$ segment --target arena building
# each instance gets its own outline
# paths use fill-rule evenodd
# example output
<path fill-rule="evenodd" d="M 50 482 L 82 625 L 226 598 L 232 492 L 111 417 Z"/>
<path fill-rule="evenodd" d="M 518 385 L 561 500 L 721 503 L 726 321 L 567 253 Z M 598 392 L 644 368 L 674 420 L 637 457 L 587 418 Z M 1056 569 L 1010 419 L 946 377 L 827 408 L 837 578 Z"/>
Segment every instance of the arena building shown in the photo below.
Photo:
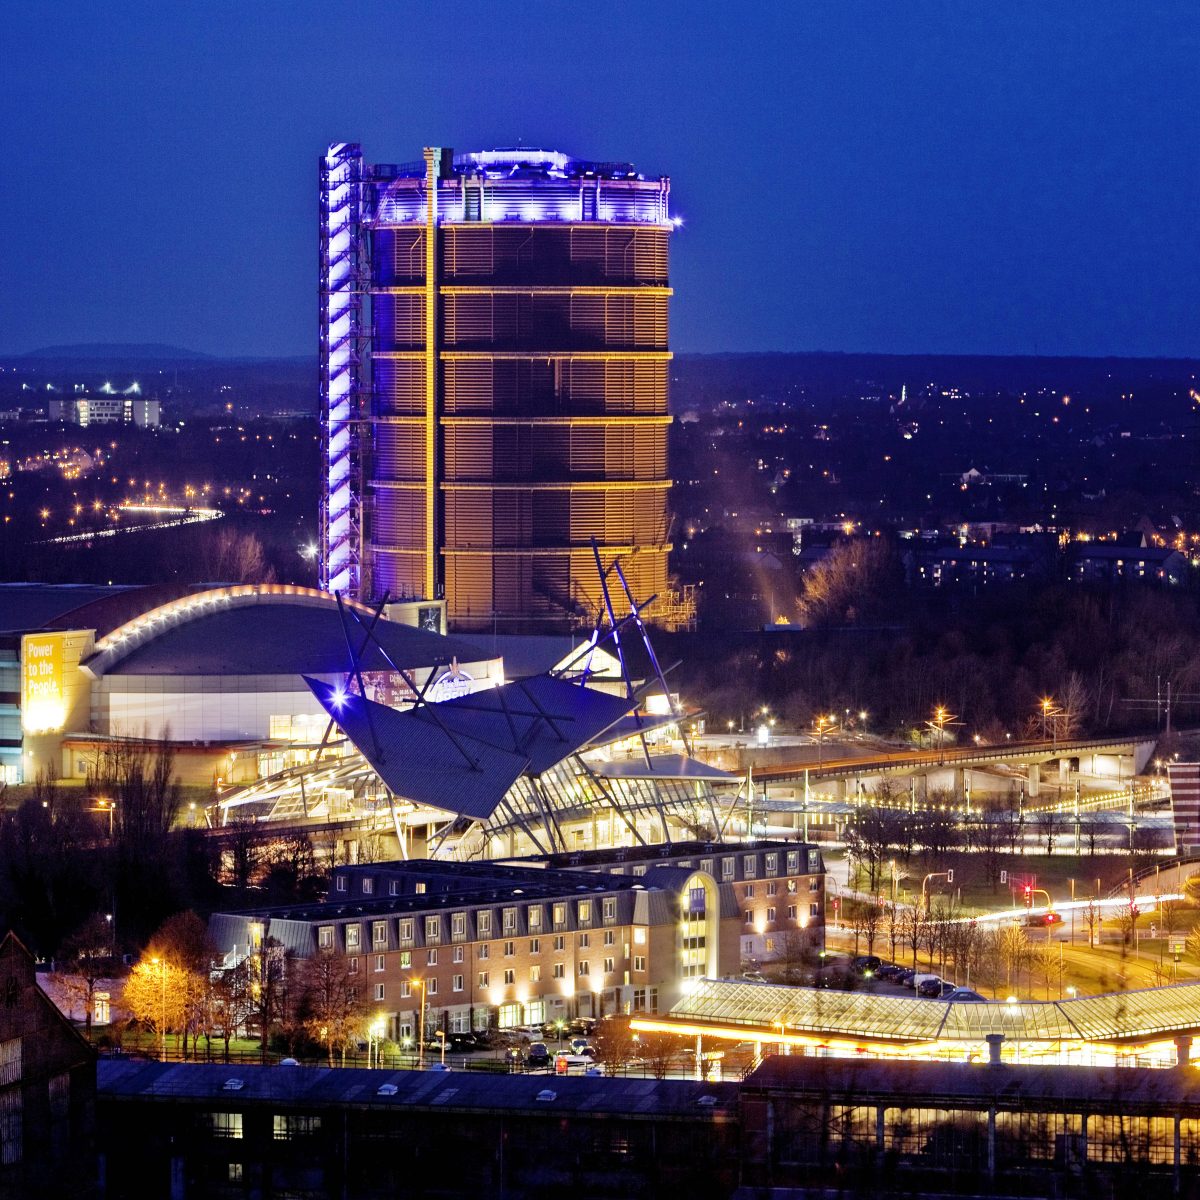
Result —
<path fill-rule="evenodd" d="M 311 758 L 331 724 L 306 679 L 319 681 L 336 690 L 363 687 L 370 700 L 399 707 L 421 696 L 430 702 L 497 686 L 503 679 L 502 661 L 487 650 L 421 626 L 442 624 L 440 606 L 389 605 L 382 613 L 313 589 L 290 585 L 241 585 L 192 590 L 161 588 L 62 588 L 45 585 L 15 585 L 7 598 L 0 588 L 0 616 L 7 627 L 0 670 L 9 676 L 0 719 L 9 780 L 30 780 L 41 770 L 69 780 L 85 778 L 107 746 L 125 739 L 166 739 L 176 748 L 176 766 L 184 782 L 203 786 L 258 778 Z M 348 680 L 352 644 L 358 657 L 359 676 Z"/>

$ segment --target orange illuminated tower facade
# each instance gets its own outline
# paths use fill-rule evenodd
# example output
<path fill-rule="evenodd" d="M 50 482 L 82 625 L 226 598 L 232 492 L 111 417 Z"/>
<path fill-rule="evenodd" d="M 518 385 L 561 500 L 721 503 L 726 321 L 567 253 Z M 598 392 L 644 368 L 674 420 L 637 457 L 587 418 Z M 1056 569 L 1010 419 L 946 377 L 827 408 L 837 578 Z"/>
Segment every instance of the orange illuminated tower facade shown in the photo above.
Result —
<path fill-rule="evenodd" d="M 345 525 L 358 540 L 344 557 L 358 565 L 358 597 L 445 598 L 450 622 L 458 629 L 548 630 L 589 621 L 601 600 L 593 543 L 606 566 L 618 555 L 633 593 L 643 599 L 666 591 L 669 542 L 668 396 L 669 182 L 641 177 L 629 164 L 587 162 L 554 152 L 523 148 L 460 155 L 430 147 L 419 164 L 365 167 L 360 159 L 349 173 L 360 181 L 355 261 L 364 265 L 353 288 L 354 327 L 364 332 L 349 361 L 358 402 L 347 453 L 358 480 L 348 488 L 358 513 Z"/>

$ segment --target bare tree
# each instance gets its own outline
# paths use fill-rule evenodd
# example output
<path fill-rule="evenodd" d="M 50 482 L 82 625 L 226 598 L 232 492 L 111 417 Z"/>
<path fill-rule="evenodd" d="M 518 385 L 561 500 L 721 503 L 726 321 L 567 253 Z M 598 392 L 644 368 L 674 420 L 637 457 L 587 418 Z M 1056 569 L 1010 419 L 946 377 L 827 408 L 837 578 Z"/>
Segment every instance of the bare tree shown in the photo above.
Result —
<path fill-rule="evenodd" d="M 96 986 L 100 980 L 109 977 L 114 970 L 111 922 L 98 912 L 89 918 L 65 941 L 59 967 L 59 976 L 68 994 L 79 1001 L 83 1010 L 86 1034 L 90 1037 L 93 1017 Z"/>
<path fill-rule="evenodd" d="M 641 1032 L 638 1038 L 638 1053 L 648 1066 L 653 1077 L 658 1080 L 665 1079 L 672 1064 L 682 1053 L 688 1042 L 679 1035 L 663 1032 Z"/>
<path fill-rule="evenodd" d="M 311 1038 L 325 1046 L 329 1065 L 334 1066 L 334 1049 L 340 1050 L 342 1066 L 348 1046 L 361 1032 L 367 1021 L 367 1009 L 361 998 L 357 976 L 350 971 L 347 957 L 330 951 L 323 951 L 304 961 L 300 972 L 298 1013 L 302 1025 Z"/>
<path fill-rule="evenodd" d="M 1046 854 L 1053 854 L 1056 838 L 1062 827 L 1062 819 L 1060 814 L 1055 808 L 1047 808 L 1036 815 L 1036 823 L 1039 833 L 1046 840 Z"/>
<path fill-rule="evenodd" d="M 1096 897 L 1092 896 L 1089 900 L 1086 907 L 1083 911 L 1083 920 L 1088 932 L 1088 941 L 1089 947 L 1095 947 L 1097 931 L 1101 925 L 1101 911 Z"/>
<path fill-rule="evenodd" d="M 604 1068 L 606 1074 L 612 1076 L 623 1070 L 638 1053 L 639 1042 L 635 1041 L 630 1025 L 630 1018 L 625 1016 L 613 1016 L 600 1022 L 592 1039 L 596 1063 Z"/>
<path fill-rule="evenodd" d="M 1025 929 L 1017 925 L 1008 925 L 1002 929 L 998 948 L 1005 968 L 1008 986 L 1019 988 L 1021 972 L 1027 965 L 1029 960 L 1030 946 Z"/>
<path fill-rule="evenodd" d="M 199 558 L 199 571 L 203 581 L 237 584 L 274 582 L 275 572 L 268 562 L 262 543 L 255 534 L 240 532 L 225 522 L 221 522 L 220 527 L 214 530 L 204 539 Z"/>

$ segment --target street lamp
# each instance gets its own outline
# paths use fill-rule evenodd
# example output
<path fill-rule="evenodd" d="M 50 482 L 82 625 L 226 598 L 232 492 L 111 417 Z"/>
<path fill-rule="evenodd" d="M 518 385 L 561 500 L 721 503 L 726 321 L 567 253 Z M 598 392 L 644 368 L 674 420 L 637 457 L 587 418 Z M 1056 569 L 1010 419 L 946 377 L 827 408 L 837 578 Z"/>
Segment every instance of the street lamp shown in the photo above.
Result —
<path fill-rule="evenodd" d="M 371 1053 L 373 1047 L 374 1053 L 374 1065 L 377 1069 L 380 1064 L 380 1043 L 385 1031 L 384 1019 L 381 1013 L 368 1028 L 369 1041 L 368 1046 L 368 1067 L 371 1067 Z"/>
<path fill-rule="evenodd" d="M 412 982 L 421 989 L 421 1001 L 419 1013 L 418 1039 L 418 1069 L 423 1070 L 424 1060 L 425 1034 L 426 980 L 416 979 Z"/>
<path fill-rule="evenodd" d="M 823 765 L 823 739 L 826 732 L 831 730 L 837 725 L 837 717 L 831 714 L 827 715 L 821 714 L 814 719 L 814 729 L 818 744 L 818 770 Z"/>
<path fill-rule="evenodd" d="M 1052 720 L 1062 713 L 1061 708 L 1056 707 L 1051 697 L 1044 697 L 1040 703 L 1042 718 L 1042 741 L 1049 740 L 1047 726 L 1050 721 L 1049 733 L 1053 735 L 1053 744 L 1056 749 L 1057 735 L 1057 722 Z"/>
<path fill-rule="evenodd" d="M 435 1032 L 435 1036 L 438 1040 L 440 1044 L 440 1065 L 444 1068 L 445 1064 L 446 1042 L 446 1032 L 440 1029 Z"/>
<path fill-rule="evenodd" d="M 161 988 L 160 993 L 160 1061 L 166 1061 L 165 1003 L 166 985 L 166 960 L 155 957 L 150 961 L 159 968 Z"/>

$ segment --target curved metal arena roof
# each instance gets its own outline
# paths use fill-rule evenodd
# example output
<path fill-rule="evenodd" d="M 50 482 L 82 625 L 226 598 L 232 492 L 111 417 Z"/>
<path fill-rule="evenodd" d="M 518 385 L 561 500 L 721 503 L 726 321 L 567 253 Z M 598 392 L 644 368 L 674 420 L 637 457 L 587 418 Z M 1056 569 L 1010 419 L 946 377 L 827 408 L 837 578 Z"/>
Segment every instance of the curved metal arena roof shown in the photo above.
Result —
<path fill-rule="evenodd" d="M 1116 1043 L 1167 1039 L 1174 1035 L 1200 1033 L 1200 983 L 1184 983 L 1120 993 L 1108 993 L 1060 1001 L 991 1001 L 955 1002 L 722 980 L 702 980 L 691 994 L 684 996 L 670 1011 L 670 1020 L 778 1031 L 781 1021 L 786 1033 L 845 1038 L 896 1045 L 935 1041 L 976 1042 L 997 1033 L 1014 1042 L 1077 1041 Z"/>
<path fill-rule="evenodd" d="M 345 626 L 334 596 L 307 588 L 271 585 L 222 588 L 191 595 L 140 615 L 101 639 L 85 667 L 94 675 L 208 676 L 309 674 L 314 675 L 346 674 L 350 667 L 346 628 L 357 651 L 365 639 L 364 628 L 348 614 Z M 373 640 L 380 642 L 397 665 L 405 669 L 430 667 L 457 659 L 464 664 L 483 661 L 485 653 L 475 644 L 381 618 L 374 626 L 371 642 L 363 652 L 360 664 L 363 672 L 393 670 Z M 369 625 L 374 612 L 360 608 L 359 614 Z"/>

